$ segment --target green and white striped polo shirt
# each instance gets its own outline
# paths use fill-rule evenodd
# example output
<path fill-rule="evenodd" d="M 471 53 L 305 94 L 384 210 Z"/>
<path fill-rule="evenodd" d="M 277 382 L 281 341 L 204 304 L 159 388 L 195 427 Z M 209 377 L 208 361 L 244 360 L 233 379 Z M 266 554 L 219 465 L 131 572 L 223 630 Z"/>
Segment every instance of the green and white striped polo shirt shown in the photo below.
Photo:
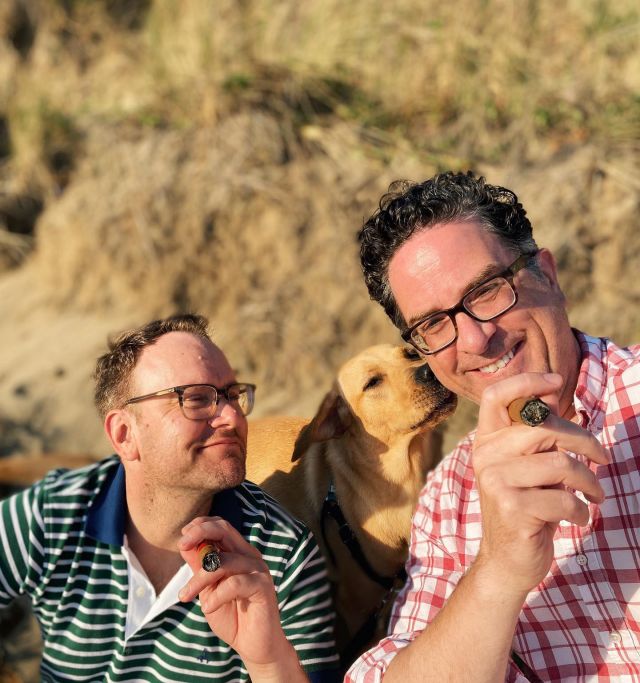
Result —
<path fill-rule="evenodd" d="M 19 594 L 29 594 L 43 634 L 43 657 L 41 671 L 42 681 L 249 681 L 248 675 L 239 656 L 211 632 L 197 601 L 173 604 L 125 640 L 128 587 L 127 561 L 122 551 L 126 514 L 124 470 L 115 456 L 82 470 L 53 472 L 31 488 L 0 502 L 0 606 L 5 606 Z M 312 681 L 335 681 L 338 664 L 333 636 L 334 616 L 323 558 L 311 533 L 255 485 L 247 482 L 215 496 L 212 513 L 226 518 L 263 556 L 275 584 L 283 628 Z"/>

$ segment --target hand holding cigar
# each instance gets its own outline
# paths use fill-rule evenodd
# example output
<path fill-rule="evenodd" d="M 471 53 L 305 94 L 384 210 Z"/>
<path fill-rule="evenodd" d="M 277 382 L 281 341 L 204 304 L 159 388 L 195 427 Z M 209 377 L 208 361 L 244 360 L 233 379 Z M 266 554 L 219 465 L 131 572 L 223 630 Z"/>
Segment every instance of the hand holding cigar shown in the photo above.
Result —
<path fill-rule="evenodd" d="M 510 417 L 513 422 L 527 425 L 533 427 L 538 426 L 543 423 L 550 413 L 550 409 L 546 403 L 537 397 L 532 396 L 527 398 L 520 398 L 516 399 L 509 404 L 507 409 Z"/>

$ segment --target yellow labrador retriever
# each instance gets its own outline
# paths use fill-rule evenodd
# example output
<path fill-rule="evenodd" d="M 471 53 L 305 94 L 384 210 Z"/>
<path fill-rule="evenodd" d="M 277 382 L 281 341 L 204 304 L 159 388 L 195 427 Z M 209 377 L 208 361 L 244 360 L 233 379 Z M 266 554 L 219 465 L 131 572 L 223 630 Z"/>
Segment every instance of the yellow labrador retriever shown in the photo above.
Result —
<path fill-rule="evenodd" d="M 347 361 L 339 371 L 334 385 L 323 400 L 317 413 L 311 421 L 295 418 L 265 418 L 249 421 L 247 479 L 258 483 L 313 531 L 326 558 L 338 612 L 337 636 L 339 649 L 346 660 L 358 654 L 372 639 L 381 635 L 370 630 L 376 609 L 402 571 L 407 554 L 411 517 L 427 473 L 441 457 L 441 435 L 433 429 L 456 408 L 456 397 L 439 383 L 419 355 L 403 347 L 386 344 L 370 347 Z"/>

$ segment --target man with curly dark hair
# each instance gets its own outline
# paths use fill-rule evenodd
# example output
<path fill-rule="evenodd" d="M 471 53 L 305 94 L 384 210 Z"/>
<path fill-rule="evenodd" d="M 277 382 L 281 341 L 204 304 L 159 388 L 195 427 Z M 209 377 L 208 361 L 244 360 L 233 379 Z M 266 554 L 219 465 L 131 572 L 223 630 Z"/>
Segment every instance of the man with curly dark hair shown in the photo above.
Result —
<path fill-rule="evenodd" d="M 346 675 L 349 682 L 402 681 L 636 681 L 640 672 L 640 472 L 640 345 L 622 349 L 608 339 L 592 337 L 571 328 L 553 254 L 535 244 L 530 223 L 514 192 L 469 173 L 448 172 L 418 184 L 395 183 L 360 232 L 362 269 L 371 297 L 382 305 L 406 341 L 423 354 L 437 377 L 447 387 L 479 404 L 478 425 L 428 477 L 413 519 L 407 581 L 394 606 L 388 637 L 358 660 Z"/>

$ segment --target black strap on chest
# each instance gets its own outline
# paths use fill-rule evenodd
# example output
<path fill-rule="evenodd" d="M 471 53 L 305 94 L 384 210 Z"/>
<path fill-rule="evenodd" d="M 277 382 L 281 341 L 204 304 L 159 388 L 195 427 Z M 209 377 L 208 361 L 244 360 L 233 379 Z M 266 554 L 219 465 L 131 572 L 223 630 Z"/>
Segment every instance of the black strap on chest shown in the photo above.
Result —
<path fill-rule="evenodd" d="M 337 564 L 335 555 L 327 541 L 325 526 L 329 516 L 338 524 L 339 536 L 353 558 L 362 570 L 370 579 L 378 584 L 386 591 L 378 604 L 370 614 L 354 636 L 341 656 L 341 664 L 345 669 L 369 646 L 375 632 L 377 622 L 386 605 L 403 585 L 406 579 L 406 572 L 403 566 L 393 577 L 380 576 L 370 565 L 355 534 L 346 520 L 338 502 L 333 482 L 330 482 L 327 494 L 324 500 L 321 515 L 321 530 L 324 543 L 333 564 Z"/>
<path fill-rule="evenodd" d="M 328 543 L 325 529 L 327 518 L 332 517 L 338 526 L 338 530 L 341 540 L 364 573 L 372 580 L 389 592 L 399 580 L 405 581 L 406 575 L 403 567 L 397 574 L 392 577 L 381 576 L 370 565 L 355 534 L 346 520 L 338 502 L 333 482 L 330 482 L 328 491 L 323 503 L 321 518 L 321 529 L 324 543 L 333 563 L 336 564 L 335 555 Z"/>

